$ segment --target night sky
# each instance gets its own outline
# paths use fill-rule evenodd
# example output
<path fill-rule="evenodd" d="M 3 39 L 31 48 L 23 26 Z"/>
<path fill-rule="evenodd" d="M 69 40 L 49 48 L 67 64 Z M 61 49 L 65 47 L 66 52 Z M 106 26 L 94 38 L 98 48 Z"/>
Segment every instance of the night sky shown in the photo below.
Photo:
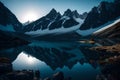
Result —
<path fill-rule="evenodd" d="M 114 1 L 112 0 L 0 0 L 3 4 L 13 12 L 17 17 L 19 21 L 23 23 L 29 20 L 30 19 L 31 19 L 32 22 L 32 19 L 35 20 L 45 15 L 53 8 L 54 8 L 59 12 L 62 14 L 63 14 L 63 12 L 69 8 L 69 9 L 73 10 L 77 10 L 80 14 L 84 12 L 89 12 L 93 6 L 97 6 L 101 1 Z M 30 17 L 32 15 L 34 17 L 30 18 Z M 27 15 L 31 15 L 29 16 Z"/>

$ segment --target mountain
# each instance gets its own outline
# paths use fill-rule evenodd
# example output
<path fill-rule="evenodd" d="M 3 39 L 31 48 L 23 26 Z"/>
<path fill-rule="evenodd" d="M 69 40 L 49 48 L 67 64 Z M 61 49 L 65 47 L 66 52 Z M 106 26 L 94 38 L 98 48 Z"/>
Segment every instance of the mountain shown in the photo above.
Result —
<path fill-rule="evenodd" d="M 84 14 L 80 14 L 76 11 L 78 10 L 71 11 L 70 9 L 68 9 L 64 12 L 63 16 L 67 16 L 73 18 L 71 17 L 84 19 L 86 18 L 88 13 L 86 12 L 82 13 Z"/>
<path fill-rule="evenodd" d="M 120 38 L 119 34 L 120 36 L 120 19 L 118 19 L 118 20 L 111 24 L 95 32 L 93 35 L 94 36 L 102 38 L 110 38 L 115 39 L 116 38 Z"/>
<path fill-rule="evenodd" d="M 63 15 L 62 15 L 54 9 L 52 9 L 47 15 L 41 18 L 36 21 L 29 24 L 25 26 L 23 30 L 25 33 L 25 34 L 35 36 L 40 36 L 52 34 L 55 35 L 59 35 L 68 33 L 75 32 L 78 28 L 79 30 L 79 28 L 82 23 L 84 19 L 81 19 L 79 13 L 75 10 L 76 11 L 72 11 L 69 9 L 66 10 Z"/>
<path fill-rule="evenodd" d="M 28 21 L 24 23 L 23 22 L 23 26 L 25 26 L 31 23 L 32 22 Z"/>
<path fill-rule="evenodd" d="M 98 28 L 100 26 L 108 22 L 109 21 L 113 20 L 120 16 L 120 0 L 116 0 L 113 2 L 104 2 L 106 1 L 101 2 L 99 6 L 92 8 L 92 9 L 88 14 L 83 24 L 81 25 L 80 30 L 86 30 Z"/>
<path fill-rule="evenodd" d="M 87 12 L 82 13 L 84 14 L 80 14 L 80 18 L 82 19 L 86 19 L 86 18 L 88 14 Z"/>
<path fill-rule="evenodd" d="M 78 10 L 71 11 L 70 9 L 68 9 L 64 12 L 63 16 L 67 16 L 71 18 L 75 17 L 76 18 L 80 18 L 80 14 L 76 11 Z"/>
<path fill-rule="evenodd" d="M 28 42 L 18 37 L 17 32 L 21 32 L 22 25 L 17 19 L 15 15 L 7 8 L 0 2 L 0 50 L 3 49 L 15 47 L 19 45 L 29 44 L 28 43 Z"/>
<path fill-rule="evenodd" d="M 17 31 L 21 31 L 22 24 L 18 21 L 16 17 L 9 9 L 5 7 L 3 3 L 0 2 L 0 30 L 5 31 L 10 31 L 14 32 Z"/>

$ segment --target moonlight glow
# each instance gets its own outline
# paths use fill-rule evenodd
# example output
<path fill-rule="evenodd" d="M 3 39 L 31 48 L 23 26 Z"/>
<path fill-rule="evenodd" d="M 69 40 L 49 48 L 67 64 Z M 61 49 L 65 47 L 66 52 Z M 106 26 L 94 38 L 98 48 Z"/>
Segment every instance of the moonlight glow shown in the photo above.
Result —
<path fill-rule="evenodd" d="M 34 62 L 34 58 L 30 56 L 29 55 L 28 60 L 29 63 L 33 63 Z"/>
<path fill-rule="evenodd" d="M 22 22 L 25 22 L 30 21 L 31 22 L 37 20 L 39 18 L 37 13 L 34 11 L 29 11 L 25 13 L 22 18 Z"/>
<path fill-rule="evenodd" d="M 24 62 L 26 64 L 33 64 L 38 60 L 30 55 L 28 55 L 24 52 L 20 52 L 22 53 L 17 57 L 23 61 L 21 62 Z"/>

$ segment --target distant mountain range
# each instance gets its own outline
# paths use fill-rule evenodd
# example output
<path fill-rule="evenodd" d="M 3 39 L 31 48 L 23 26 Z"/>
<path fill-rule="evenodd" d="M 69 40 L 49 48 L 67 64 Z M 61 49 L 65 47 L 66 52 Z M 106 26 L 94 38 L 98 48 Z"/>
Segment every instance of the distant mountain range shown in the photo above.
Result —
<path fill-rule="evenodd" d="M 86 36 L 86 35 L 89 35 L 92 34 L 94 32 L 106 26 L 102 26 L 108 22 L 112 20 L 114 20 L 120 16 L 120 8 L 119 8 L 120 7 L 120 1 L 119 0 L 116 0 L 114 2 L 106 2 L 106 1 L 101 2 L 100 5 L 97 6 L 97 7 L 92 8 L 92 10 L 89 13 L 87 13 L 86 12 L 81 15 L 76 10 L 75 11 L 72 11 L 69 9 L 65 11 L 64 14 L 62 15 L 54 9 L 52 9 L 49 14 L 47 14 L 46 16 L 43 17 L 36 21 L 26 26 L 25 26 L 24 31 L 25 31 L 25 34 L 31 35 L 36 37 L 36 36 L 43 36 L 43 35 L 53 34 L 49 36 L 52 36 L 52 38 L 55 38 L 55 37 L 63 34 L 66 35 L 66 32 L 70 39 L 70 36 L 72 35 L 72 36 L 77 36 L 77 38 L 81 36 Z M 68 35 L 68 33 L 71 34 L 71 35 Z M 72 35 L 72 33 L 75 33 Z M 77 34 L 77 35 L 74 35 L 74 34 Z M 46 24 L 44 25 L 44 23 Z M 54 34 L 55 36 L 53 36 Z M 55 15 L 53 16 L 53 15 Z M 81 35 L 79 36 L 79 35 Z"/>
<path fill-rule="evenodd" d="M 79 29 L 80 26 L 83 22 L 87 15 L 87 12 L 86 14 L 84 13 L 83 15 L 79 15 L 79 14 L 76 10 L 74 11 L 69 10 L 71 9 L 66 10 L 63 15 L 62 15 L 54 9 L 52 9 L 47 15 L 34 22 L 29 24 L 23 27 L 25 28 L 23 30 L 25 33 L 26 34 L 34 36 L 39 36 L 51 34 L 54 35 L 59 35 L 69 33 L 74 31 L 78 29 Z"/>
<path fill-rule="evenodd" d="M 80 39 L 82 35 L 83 36 L 90 35 L 94 32 L 106 26 L 103 25 L 107 23 L 110 21 L 115 20 L 120 17 L 120 1 L 118 0 L 114 0 L 114 2 L 106 2 L 104 1 L 100 3 L 101 4 L 96 7 L 92 8 L 92 9 L 89 13 L 85 12 L 86 13 L 80 14 L 77 11 L 77 10 L 72 11 L 69 9 L 66 10 L 63 15 L 62 15 L 54 9 L 53 9 L 45 16 L 33 22 L 27 23 L 23 25 L 19 22 L 14 14 L 0 2 L 0 30 L 2 31 L 6 31 L 22 33 L 22 34 L 29 35 L 34 38 L 44 39 L 42 38 L 49 39 L 62 39 L 62 40 L 66 39 L 66 40 L 70 39 L 77 40 L 75 39 Z"/>

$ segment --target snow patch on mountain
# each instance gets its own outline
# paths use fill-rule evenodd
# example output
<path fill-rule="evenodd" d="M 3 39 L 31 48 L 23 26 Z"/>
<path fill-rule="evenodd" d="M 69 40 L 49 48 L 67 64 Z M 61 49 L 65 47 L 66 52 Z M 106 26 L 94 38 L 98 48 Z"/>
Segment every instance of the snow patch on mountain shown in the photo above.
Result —
<path fill-rule="evenodd" d="M 78 27 L 82 24 L 78 24 L 78 25 L 68 28 L 64 28 L 63 26 L 60 28 L 52 30 L 47 29 L 43 30 L 39 30 L 35 31 L 25 32 L 25 34 L 35 36 L 39 36 L 44 35 L 56 33 L 54 34 L 61 34 L 69 32 L 74 31 L 78 29 L 80 28 Z"/>
<path fill-rule="evenodd" d="M 61 16 L 61 20 L 65 19 L 68 20 L 71 18 L 67 16 L 63 16 L 62 18 Z"/>
<path fill-rule="evenodd" d="M 0 30 L 4 31 L 8 31 L 15 32 L 14 27 L 13 29 L 13 25 L 8 25 L 6 26 L 0 25 Z"/>
<path fill-rule="evenodd" d="M 81 23 L 82 22 L 83 24 L 84 20 L 83 19 L 77 18 L 74 17 L 75 21 Z"/>
<path fill-rule="evenodd" d="M 86 30 L 77 30 L 76 32 L 79 34 L 83 36 L 86 36 L 91 34 L 97 30 L 98 30 L 102 27 L 97 27 L 99 28 L 93 28 Z"/>
<path fill-rule="evenodd" d="M 47 27 L 48 29 L 50 25 L 56 21 L 55 20 L 51 21 L 48 25 Z"/>

